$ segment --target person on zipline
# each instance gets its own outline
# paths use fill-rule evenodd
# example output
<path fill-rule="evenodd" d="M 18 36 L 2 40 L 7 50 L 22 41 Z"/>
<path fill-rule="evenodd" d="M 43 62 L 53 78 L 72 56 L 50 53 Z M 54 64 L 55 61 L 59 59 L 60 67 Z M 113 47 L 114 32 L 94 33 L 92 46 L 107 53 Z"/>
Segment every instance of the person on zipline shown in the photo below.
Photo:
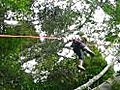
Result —
<path fill-rule="evenodd" d="M 76 54 L 79 58 L 79 63 L 78 68 L 85 70 L 84 66 L 83 68 L 83 64 L 84 54 L 85 52 L 91 55 L 91 56 L 95 56 L 94 52 L 92 51 L 85 45 L 84 40 L 78 38 L 76 38 L 69 41 L 72 41 L 72 45 L 71 46 L 73 49 L 74 53 L 76 53 Z"/>

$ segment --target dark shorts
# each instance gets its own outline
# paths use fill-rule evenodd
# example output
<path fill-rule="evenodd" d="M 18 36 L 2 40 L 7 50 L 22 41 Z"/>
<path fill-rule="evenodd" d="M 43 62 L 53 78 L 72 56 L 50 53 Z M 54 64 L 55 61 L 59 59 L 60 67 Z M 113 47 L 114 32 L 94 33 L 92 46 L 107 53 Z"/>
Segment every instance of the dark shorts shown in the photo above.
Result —
<path fill-rule="evenodd" d="M 79 58 L 79 59 L 83 60 L 84 58 L 84 52 L 80 49 L 73 49 L 74 53 L 76 53 L 76 54 Z"/>

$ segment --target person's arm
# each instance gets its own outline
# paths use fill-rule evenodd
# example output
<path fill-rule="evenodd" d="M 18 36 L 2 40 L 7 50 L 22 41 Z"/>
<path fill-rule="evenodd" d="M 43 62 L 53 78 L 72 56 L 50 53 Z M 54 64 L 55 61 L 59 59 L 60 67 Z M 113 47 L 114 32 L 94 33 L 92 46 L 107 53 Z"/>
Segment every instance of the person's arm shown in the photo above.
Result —
<path fill-rule="evenodd" d="M 66 40 L 68 41 L 63 44 L 65 45 L 73 40 Z"/>
<path fill-rule="evenodd" d="M 78 42 L 80 43 L 80 46 L 83 50 L 84 51 L 92 56 L 95 56 L 95 53 L 91 50 L 90 50 L 88 46 L 82 42 Z"/>
<path fill-rule="evenodd" d="M 69 46 L 65 45 L 69 43 L 73 40 L 69 40 L 65 43 L 64 44 L 64 48 L 71 49 L 72 50 L 71 44 L 70 46 L 68 45 Z"/>
<path fill-rule="evenodd" d="M 63 47 L 71 50 L 72 50 L 72 47 L 67 46 Z"/>
<path fill-rule="evenodd" d="M 85 45 L 84 50 L 92 56 L 95 56 L 95 53 L 86 46 Z"/>

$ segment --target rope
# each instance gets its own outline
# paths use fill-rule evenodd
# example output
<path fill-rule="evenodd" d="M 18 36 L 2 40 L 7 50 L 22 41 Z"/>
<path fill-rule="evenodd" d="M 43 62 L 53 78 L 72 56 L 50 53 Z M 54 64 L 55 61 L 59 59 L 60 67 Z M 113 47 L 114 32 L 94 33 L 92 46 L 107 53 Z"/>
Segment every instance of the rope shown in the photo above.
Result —
<path fill-rule="evenodd" d="M 29 38 L 38 39 L 42 38 L 47 39 L 52 39 L 61 40 L 61 38 L 55 37 L 42 36 L 38 36 L 26 35 L 27 36 L 19 35 L 10 35 L 0 34 L 0 37 L 9 38 Z"/>

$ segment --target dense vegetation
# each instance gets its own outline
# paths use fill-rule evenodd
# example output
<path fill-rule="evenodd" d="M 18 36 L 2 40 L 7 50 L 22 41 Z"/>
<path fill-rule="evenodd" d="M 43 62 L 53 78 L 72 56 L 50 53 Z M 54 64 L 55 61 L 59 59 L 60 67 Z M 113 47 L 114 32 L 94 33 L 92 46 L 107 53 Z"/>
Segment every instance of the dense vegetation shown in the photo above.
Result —
<path fill-rule="evenodd" d="M 59 63 L 55 63 L 59 60 L 60 56 L 58 56 L 57 52 L 61 50 L 64 46 L 64 42 L 61 40 L 48 40 L 50 39 L 43 41 L 43 42 L 38 39 L 24 38 L 4 38 L 0 37 L 0 51 L 1 49 L 0 56 L 0 89 L 3 90 L 72 90 L 85 83 L 90 79 L 99 73 L 107 64 L 105 60 L 103 59 L 105 59 L 100 52 L 93 42 L 89 42 L 87 43 L 90 48 L 96 53 L 96 57 L 87 57 L 86 55 L 84 65 L 86 69 L 86 71 L 79 71 L 77 67 L 77 62 L 78 62 L 77 58 L 75 59 L 68 58 L 64 58 L 64 60 Z M 90 23 L 95 26 L 96 22 L 92 21 L 91 18 L 97 6 L 100 6 L 105 12 L 106 13 L 112 17 L 110 20 L 105 22 L 108 26 L 108 27 L 104 29 L 108 31 L 108 32 L 106 36 L 103 38 L 107 41 L 111 41 L 109 42 L 113 43 L 117 42 L 118 44 L 120 41 L 118 34 L 120 32 L 120 28 L 116 26 L 120 24 L 120 18 L 119 20 L 120 14 L 120 2 L 119 0 L 116 2 L 116 6 L 111 5 L 110 2 L 105 2 L 91 1 L 91 2 L 87 0 L 82 1 L 91 6 L 88 8 L 84 7 L 83 11 L 81 12 L 70 9 L 72 6 L 72 2 L 71 0 L 67 2 L 67 6 L 64 10 L 58 6 L 53 5 L 53 2 L 50 3 L 51 7 L 51 8 L 46 5 L 50 5 L 48 3 L 44 3 L 40 5 L 36 6 L 39 11 L 37 14 L 39 18 L 36 18 L 39 22 L 38 26 L 41 25 L 41 30 L 45 32 L 46 32 L 47 36 L 65 37 L 65 35 L 68 35 L 74 32 L 70 31 L 69 31 L 68 27 L 72 25 L 78 18 L 76 17 L 81 17 L 81 20 L 78 21 L 80 22 L 74 23 L 78 26 L 75 30 L 79 31 L 78 35 L 81 35 L 81 31 L 82 27 L 88 27 L 86 23 Z M 35 3 L 39 3 L 37 1 L 35 2 L 31 0 L 1 0 L 0 3 L 0 34 L 24 35 L 34 35 L 38 36 L 41 32 L 37 32 L 36 28 L 34 27 L 38 24 L 34 24 L 32 23 L 36 20 L 35 18 L 35 14 L 34 10 L 30 9 Z M 15 20 L 19 21 L 19 25 L 9 25 L 4 22 L 4 20 L 7 20 L 7 11 L 8 11 L 11 10 L 12 12 L 16 12 Z M 37 66 L 36 64 L 35 67 L 32 71 L 37 72 L 35 73 L 26 73 L 25 71 L 22 67 L 23 64 L 33 59 L 37 62 Z M 92 85 L 91 88 L 93 88 L 97 86 L 102 83 L 113 75 L 113 69 L 111 68 L 106 74 Z M 113 86 L 114 90 L 119 90 L 115 88 L 117 88 L 119 84 L 119 82 L 115 82 Z M 40 73 L 43 71 L 48 71 L 49 73 L 48 75 L 42 74 Z M 84 23 L 82 20 L 82 18 L 85 16 L 86 19 Z M 40 78 L 47 75 L 47 79 L 42 79 Z M 21 55 L 25 57 L 23 61 L 21 58 Z M 112 29 L 116 29 L 115 30 L 113 34 Z M 40 9 L 43 5 L 44 9 Z M 97 32 L 99 31 L 95 30 L 93 31 Z M 36 83 L 33 81 L 37 80 Z M 28 19 L 23 19 L 26 18 Z"/>

